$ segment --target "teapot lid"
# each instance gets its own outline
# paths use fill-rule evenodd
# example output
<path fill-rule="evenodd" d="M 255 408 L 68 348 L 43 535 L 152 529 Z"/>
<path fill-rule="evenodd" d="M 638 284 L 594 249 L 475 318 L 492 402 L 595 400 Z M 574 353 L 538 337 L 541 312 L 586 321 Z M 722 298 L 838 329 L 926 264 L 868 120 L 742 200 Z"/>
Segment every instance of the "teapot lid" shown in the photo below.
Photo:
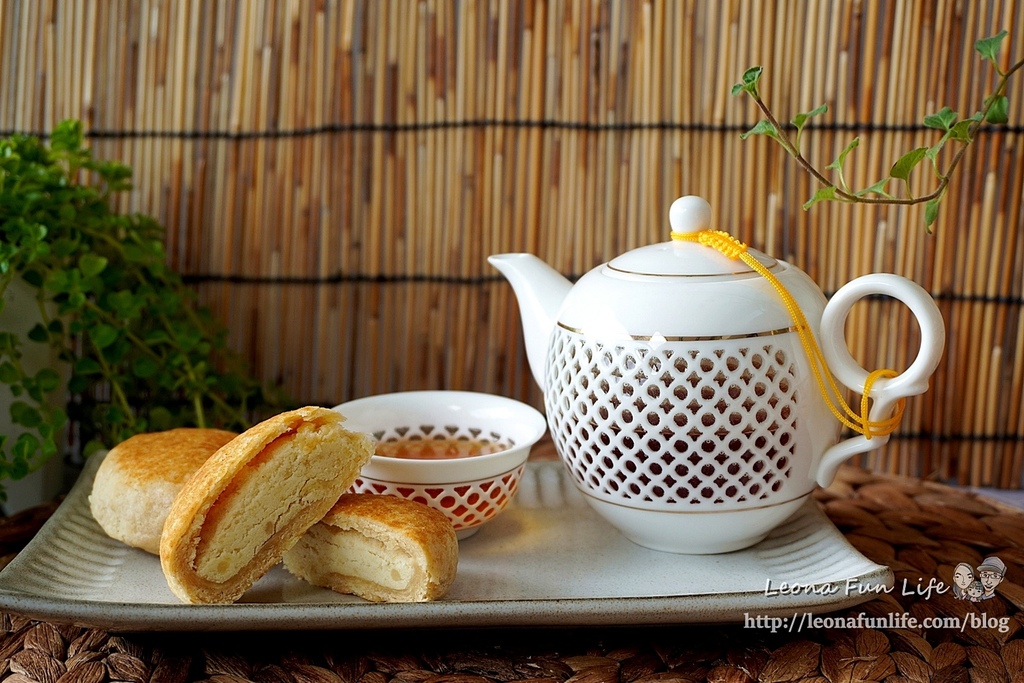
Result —
<path fill-rule="evenodd" d="M 674 201 L 669 211 L 669 221 L 674 239 L 666 242 L 641 247 L 617 256 L 607 264 L 611 270 L 636 275 L 679 276 L 739 275 L 755 272 L 741 260 L 730 258 L 716 249 L 682 237 L 710 229 L 712 213 L 709 203 L 701 197 L 685 196 Z M 753 249 L 746 249 L 748 253 L 770 270 L 778 268 L 778 262 L 772 257 Z"/>

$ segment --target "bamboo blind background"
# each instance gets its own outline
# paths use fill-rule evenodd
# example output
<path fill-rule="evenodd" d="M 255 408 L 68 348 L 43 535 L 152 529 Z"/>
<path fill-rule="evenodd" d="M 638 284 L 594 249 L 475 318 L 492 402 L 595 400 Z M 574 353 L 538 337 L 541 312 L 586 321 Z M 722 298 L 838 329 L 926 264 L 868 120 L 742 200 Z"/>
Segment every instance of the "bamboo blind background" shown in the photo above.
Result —
<path fill-rule="evenodd" d="M 319 1 L 0 0 L 0 130 L 45 133 L 66 116 L 84 120 L 97 157 L 119 159 L 135 169 L 135 190 L 122 208 L 154 215 L 167 226 L 170 258 L 231 330 L 231 340 L 266 380 L 279 381 L 296 401 L 329 404 L 373 393 L 422 388 L 455 388 L 501 393 L 541 405 L 526 366 L 517 308 L 509 288 L 485 262 L 490 253 L 529 250 L 573 278 L 626 249 L 667 239 L 667 209 L 676 196 L 699 193 L 714 206 L 717 226 L 808 271 L 827 293 L 865 272 L 894 271 L 918 282 L 935 295 L 947 323 L 948 351 L 927 395 L 911 400 L 898 436 L 863 464 L 883 470 L 1017 488 L 1024 464 L 1024 246 L 1022 242 L 1024 75 L 1010 83 L 1010 125 L 983 134 L 959 169 L 932 235 L 924 234 L 921 210 L 820 205 L 805 213 L 800 206 L 814 191 L 811 181 L 780 149 L 763 139 L 738 139 L 758 116 L 751 102 L 728 94 L 747 66 L 764 65 L 763 96 L 784 120 L 825 102 L 831 111 L 803 136 L 810 156 L 824 167 L 855 134 L 862 142 L 848 163 L 852 182 L 865 187 L 881 177 L 901 153 L 937 140 L 919 121 L 945 104 L 969 116 L 992 86 L 992 72 L 973 52 L 974 41 L 1007 28 L 1006 63 L 1024 54 L 1024 13 L 1017 2 L 891 1 L 627 1 L 607 0 Z M 907 367 L 917 331 L 905 309 L 883 300 L 855 307 L 849 331 L 855 355 L 865 367 Z"/>

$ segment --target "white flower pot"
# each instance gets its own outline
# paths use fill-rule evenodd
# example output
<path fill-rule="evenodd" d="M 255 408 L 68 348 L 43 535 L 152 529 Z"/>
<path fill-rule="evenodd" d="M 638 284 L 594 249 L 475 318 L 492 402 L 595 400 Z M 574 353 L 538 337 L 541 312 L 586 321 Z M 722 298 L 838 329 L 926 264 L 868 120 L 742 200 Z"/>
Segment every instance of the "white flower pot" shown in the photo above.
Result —
<path fill-rule="evenodd" d="M 42 319 L 35 298 L 36 290 L 16 276 L 3 294 L 5 305 L 0 314 L 0 330 L 12 332 L 25 341 L 20 348 L 23 354 L 21 361 L 27 372 L 35 372 L 47 366 L 58 369 L 66 383 L 67 367 L 48 345 L 27 340 L 27 332 Z M 7 480 L 2 483 L 7 492 L 7 501 L 2 507 L 4 513 L 9 515 L 51 500 L 64 489 L 64 453 L 59 453 L 26 477 L 15 481 Z M 13 424 L 10 414 L 10 407 L 15 398 L 7 385 L 0 385 L 0 433 L 8 437 L 7 443 L 11 445 L 26 428 Z"/>

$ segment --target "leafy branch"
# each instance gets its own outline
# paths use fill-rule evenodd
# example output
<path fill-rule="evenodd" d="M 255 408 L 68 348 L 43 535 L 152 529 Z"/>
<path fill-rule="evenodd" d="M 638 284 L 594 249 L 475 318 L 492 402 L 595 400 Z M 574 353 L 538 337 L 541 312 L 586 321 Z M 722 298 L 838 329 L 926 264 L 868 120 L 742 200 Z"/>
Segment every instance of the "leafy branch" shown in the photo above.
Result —
<path fill-rule="evenodd" d="M 77 422 L 84 453 L 111 446 L 136 433 L 180 426 L 218 426 L 230 429 L 246 428 L 257 410 L 283 401 L 271 395 L 226 346 L 226 331 L 167 264 L 164 228 L 149 216 L 117 213 L 110 207 L 113 196 L 130 189 L 131 169 L 119 163 L 95 160 L 83 143 L 82 123 L 66 120 L 53 131 L 48 145 L 32 136 L 14 136 L 0 141 L 0 312 L 11 284 L 22 279 L 36 300 L 39 321 L 24 335 L 0 329 L 0 381 L 11 393 L 10 416 L 20 435 L 0 435 L 0 500 L 4 499 L 3 479 L 18 479 L 59 452 L 61 428 L 70 420 Z M 33 371 L 23 359 L 32 346 L 52 349 L 67 368 L 66 379 L 52 366 Z"/>
<path fill-rule="evenodd" d="M 1008 119 L 1007 85 L 1011 77 L 1024 67 L 1024 59 L 1018 60 L 1004 71 L 999 65 L 998 54 L 1008 32 L 1002 31 L 994 36 L 976 41 L 975 51 L 991 64 L 999 78 L 994 91 L 985 98 L 982 108 L 969 117 L 960 120 L 959 114 L 947 106 L 923 119 L 924 126 L 943 132 L 940 138 L 932 147 L 918 147 L 902 155 L 891 167 L 887 176 L 864 188 L 854 189 L 848 183 L 844 169 L 848 157 L 859 146 L 860 138 L 854 137 L 824 170 L 832 172 L 830 178 L 805 157 L 801 150 L 801 137 L 809 120 L 826 114 L 829 108 L 823 104 L 807 112 L 797 114 L 790 122 L 792 136 L 762 99 L 757 86 L 764 70 L 759 66 L 747 69 L 732 90 L 734 96 L 745 94 L 751 97 L 765 117 L 739 137 L 743 139 L 756 135 L 766 136 L 776 141 L 821 186 L 803 206 L 805 210 L 822 201 L 849 203 L 895 205 L 925 204 L 925 225 L 930 230 L 937 217 L 939 204 L 944 197 L 954 172 L 982 127 L 991 124 L 1005 124 Z M 911 173 L 924 161 L 929 162 L 935 178 L 934 188 L 926 194 L 914 196 L 910 184 Z M 940 152 L 949 142 L 959 145 L 945 169 L 940 166 Z M 902 181 L 903 192 L 898 195 L 888 189 L 893 181 Z"/>

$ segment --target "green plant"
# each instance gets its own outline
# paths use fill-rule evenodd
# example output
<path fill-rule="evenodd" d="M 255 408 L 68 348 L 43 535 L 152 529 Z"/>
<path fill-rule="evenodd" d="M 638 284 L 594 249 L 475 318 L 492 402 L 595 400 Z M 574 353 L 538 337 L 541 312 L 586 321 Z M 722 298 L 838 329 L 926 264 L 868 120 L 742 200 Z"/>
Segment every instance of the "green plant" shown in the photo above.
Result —
<path fill-rule="evenodd" d="M 851 203 L 901 205 L 925 204 L 924 221 L 929 230 L 937 217 L 939 204 L 945 195 L 954 171 L 984 124 L 1006 124 L 1008 115 L 1007 85 L 1011 76 L 1024 67 L 1024 59 L 1018 60 L 1004 71 L 999 64 L 998 55 L 1007 32 L 1003 31 L 996 35 L 976 42 L 974 50 L 993 66 L 998 77 L 995 89 L 985 98 L 982 109 L 965 119 L 948 107 L 925 117 L 922 124 L 943 133 L 932 147 L 919 147 L 903 154 L 891 167 L 887 176 L 865 188 L 855 189 L 848 185 L 844 171 L 847 158 L 859 144 L 859 138 L 854 137 L 825 169 L 832 172 L 832 180 L 804 156 L 800 148 L 801 136 L 809 120 L 827 113 L 828 107 L 823 104 L 810 111 L 797 114 L 790 122 L 796 134 L 792 137 L 760 96 L 757 86 L 764 70 L 759 66 L 747 69 L 732 89 L 733 96 L 745 94 L 751 97 L 765 117 L 740 137 L 745 139 L 753 135 L 765 135 L 780 144 L 821 186 L 804 205 L 805 210 L 823 200 Z M 935 177 L 935 187 L 925 195 L 913 196 L 910 185 L 910 174 L 925 160 L 929 161 Z M 957 143 L 959 147 L 944 169 L 940 165 L 940 151 L 950 142 Z M 902 181 L 903 189 L 898 196 L 887 189 L 892 181 Z"/>
<path fill-rule="evenodd" d="M 0 141 L 0 297 L 16 277 L 34 287 L 41 320 L 25 337 L 0 329 L 0 380 L 15 395 L 9 410 L 14 423 L 27 429 L 14 440 L 0 434 L 0 481 L 20 478 L 59 451 L 58 438 L 69 418 L 79 425 L 85 456 L 137 433 L 186 425 L 245 428 L 253 411 L 268 404 L 268 395 L 226 346 L 226 333 L 166 262 L 163 227 L 151 216 L 118 214 L 111 206 L 112 196 L 130 189 L 131 169 L 117 162 L 95 160 L 84 144 L 82 123 L 65 120 L 52 132 L 48 146 L 37 137 L 18 135 Z M 21 362 L 27 344 L 49 344 L 68 366 L 67 387 L 54 367 L 28 373 Z M 67 391 L 67 408 L 50 400 L 54 393 Z"/>

